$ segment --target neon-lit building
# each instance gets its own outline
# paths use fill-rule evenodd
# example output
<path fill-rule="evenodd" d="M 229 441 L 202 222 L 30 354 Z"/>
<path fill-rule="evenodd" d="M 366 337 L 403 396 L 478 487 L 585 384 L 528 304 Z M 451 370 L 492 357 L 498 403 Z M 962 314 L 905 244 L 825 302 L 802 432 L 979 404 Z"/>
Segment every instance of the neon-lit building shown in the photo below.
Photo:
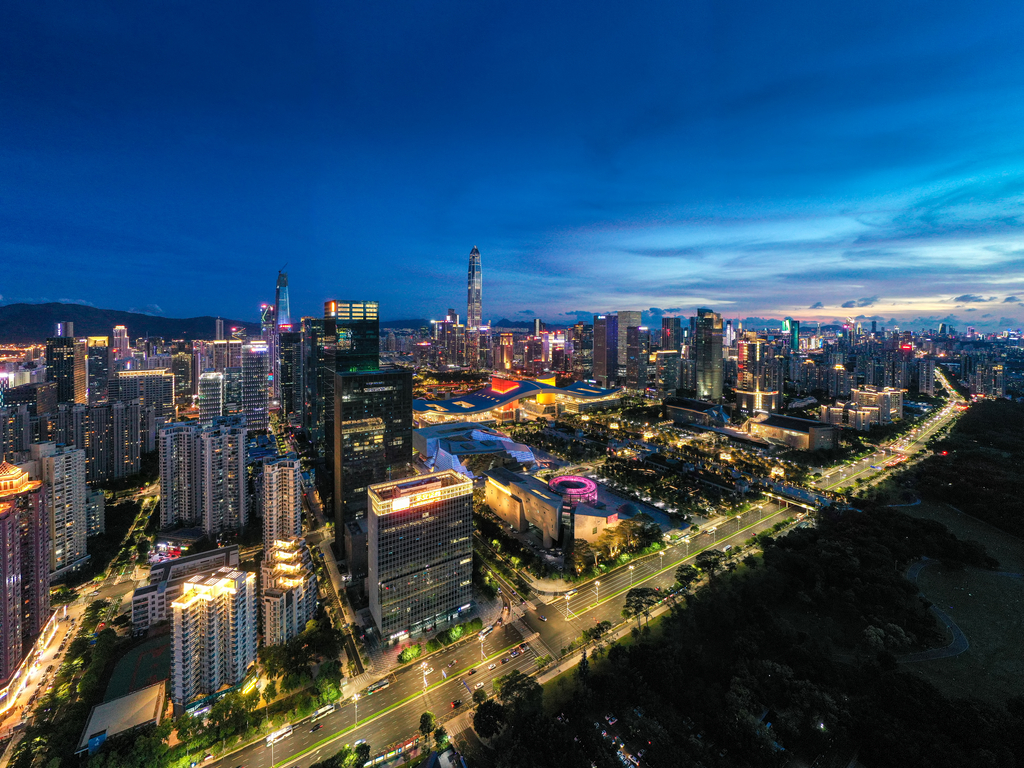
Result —
<path fill-rule="evenodd" d="M 266 646 L 285 643 L 296 637 L 305 629 L 307 622 L 315 617 L 317 606 L 317 579 L 313 572 L 312 560 L 304 539 L 295 537 L 286 539 L 266 542 L 267 553 L 261 565 L 261 575 L 263 618 L 263 641 Z"/>
<path fill-rule="evenodd" d="M 549 482 L 549 488 L 562 496 L 566 503 L 573 508 L 580 504 L 592 504 L 597 501 L 598 489 L 594 481 L 586 477 L 565 475 L 553 478 Z"/>
<path fill-rule="evenodd" d="M 457 422 L 473 422 L 481 424 L 500 423 L 540 417 L 555 418 L 563 412 L 578 413 L 595 409 L 613 407 L 620 402 L 621 388 L 607 389 L 578 381 L 565 387 L 556 387 L 554 379 L 540 380 L 516 380 L 493 377 L 488 388 L 450 400 L 438 401 L 421 399 L 413 401 L 413 415 L 416 427 L 425 427 L 438 424 Z"/>
<path fill-rule="evenodd" d="M 383 640 L 393 640 L 422 632 L 454 619 L 471 607 L 472 551 L 472 481 L 451 469 L 426 476 L 371 485 L 368 490 L 370 509 L 367 534 L 369 553 L 367 586 L 371 613 Z"/>

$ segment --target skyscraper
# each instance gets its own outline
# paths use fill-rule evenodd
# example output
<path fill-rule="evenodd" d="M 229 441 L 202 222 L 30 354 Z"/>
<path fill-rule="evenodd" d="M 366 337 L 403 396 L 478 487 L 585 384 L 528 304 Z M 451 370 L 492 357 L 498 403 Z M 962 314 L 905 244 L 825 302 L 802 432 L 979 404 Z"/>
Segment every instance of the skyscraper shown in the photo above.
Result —
<path fill-rule="evenodd" d="M 254 340 L 242 347 L 242 411 L 246 418 L 247 427 L 252 431 L 266 431 L 269 426 L 269 400 L 270 350 L 266 340 Z"/>
<path fill-rule="evenodd" d="M 130 357 L 130 348 L 127 330 L 125 326 L 119 325 L 114 327 L 113 332 L 113 342 L 114 356 L 116 360 L 121 360 Z"/>
<path fill-rule="evenodd" d="M 617 331 L 618 335 L 617 346 L 616 375 L 618 379 L 625 380 L 627 376 L 628 338 L 630 328 L 636 328 L 642 326 L 642 313 L 638 311 L 618 311 L 617 316 Z"/>
<path fill-rule="evenodd" d="M 481 256 L 478 249 L 475 245 L 470 252 L 468 275 L 468 299 L 467 326 L 471 329 L 477 329 L 482 323 L 482 271 Z"/>
<path fill-rule="evenodd" d="M 108 383 L 109 400 L 113 402 L 126 402 L 139 399 L 143 408 L 153 407 L 156 418 L 168 420 L 175 416 L 174 396 L 174 375 L 166 369 L 154 369 L 152 370 L 129 370 L 117 372 Z"/>
<path fill-rule="evenodd" d="M 247 481 L 245 460 L 246 420 L 242 415 L 220 418 L 211 425 L 198 430 L 200 506 L 202 510 L 204 531 L 212 538 L 227 531 L 238 531 L 245 527 L 248 518 L 247 499 Z"/>
<path fill-rule="evenodd" d="M 268 646 L 285 643 L 303 632 L 308 621 L 314 618 L 317 610 L 317 583 L 309 550 L 301 537 L 266 541 L 266 555 L 261 565 L 262 604 L 263 610 L 263 642 Z"/>
<path fill-rule="evenodd" d="M 749 413 L 760 412 L 776 412 L 779 408 L 779 391 L 772 387 L 769 374 L 771 362 L 768 358 L 769 351 L 763 339 L 753 332 L 747 332 L 738 343 L 737 356 L 737 385 L 735 390 L 738 408 Z"/>
<path fill-rule="evenodd" d="M 371 613 L 383 639 L 390 640 L 406 633 L 415 634 L 437 624 L 454 619 L 471 606 L 472 552 L 472 481 L 451 469 L 426 476 L 374 485 L 369 488 L 370 512 L 368 522 L 369 565 L 367 583 Z"/>
<path fill-rule="evenodd" d="M 4 576 L 0 583 L 0 684 L 6 684 L 20 663 L 22 656 L 22 630 L 21 581 L 22 575 L 21 552 L 20 515 L 15 503 L 8 501 L 0 501 L 0 567 Z M 0 470 L 10 465 L 0 464 Z"/>
<path fill-rule="evenodd" d="M 595 315 L 593 323 L 594 342 L 593 351 L 593 378 L 604 387 L 614 386 L 617 381 L 618 337 L 618 318 L 614 315 Z"/>
<path fill-rule="evenodd" d="M 257 630 L 255 574 L 225 567 L 212 572 L 191 577 L 185 584 L 181 596 L 171 604 L 172 643 L 171 678 L 171 697 L 177 712 L 186 704 L 199 697 L 216 692 L 223 686 L 230 686 L 241 682 L 250 666 L 256 661 Z"/>
<path fill-rule="evenodd" d="M 87 341 L 88 346 L 87 353 L 88 403 L 94 404 L 106 401 L 108 393 L 108 382 L 111 370 L 112 354 L 108 337 L 90 336 Z"/>
<path fill-rule="evenodd" d="M 681 319 L 677 317 L 663 317 L 662 320 L 660 347 L 663 351 L 681 351 L 682 339 Z"/>
<path fill-rule="evenodd" d="M 224 322 L 222 318 L 218 317 L 215 320 L 215 340 L 224 340 Z"/>
<path fill-rule="evenodd" d="M 48 443 L 32 445 L 31 453 L 33 461 L 38 463 L 39 477 L 44 485 L 51 540 L 50 569 L 52 575 L 62 575 L 80 566 L 86 557 L 86 541 L 88 532 L 86 494 L 86 463 L 84 450 Z"/>
<path fill-rule="evenodd" d="M 694 356 L 696 371 L 696 386 L 698 399 L 720 401 L 722 396 L 723 372 L 722 346 L 723 336 L 722 320 L 720 315 L 707 308 L 699 308 L 695 319 L 694 330 Z"/>
<path fill-rule="evenodd" d="M 57 401 L 71 403 L 88 403 L 87 352 L 86 343 L 77 341 L 70 337 L 53 337 L 46 340 L 46 380 L 57 384 Z"/>
<path fill-rule="evenodd" d="M 224 385 L 224 374 L 213 371 L 206 371 L 199 376 L 199 422 L 203 425 L 208 425 L 224 414 L 224 402 L 225 398 Z"/>
<path fill-rule="evenodd" d="M 291 318 L 288 282 L 288 276 L 286 272 L 279 271 L 276 284 L 275 305 L 275 314 L 277 327 L 288 326 L 292 324 Z"/>
<path fill-rule="evenodd" d="M 263 518 L 263 532 L 264 546 L 269 548 L 275 540 L 302 536 L 301 517 L 301 485 L 299 461 L 293 456 L 266 462 L 263 467 L 261 495 Z"/>
<path fill-rule="evenodd" d="M 0 506 L 12 505 L 18 510 L 21 542 L 20 573 L 4 571 L 3 585 L 12 592 L 3 594 L 3 600 L 14 599 L 22 611 L 21 629 L 23 649 L 29 646 L 41 632 L 50 615 L 50 527 L 42 481 L 30 479 L 28 470 L 0 461 Z M 20 597 L 15 597 L 16 589 L 20 589 Z"/>
<path fill-rule="evenodd" d="M 650 369 L 651 341 L 649 329 L 644 326 L 627 328 L 626 385 L 632 389 L 643 390 L 654 383 Z"/>
<path fill-rule="evenodd" d="M 302 334 L 296 331 L 283 330 L 278 334 L 279 348 L 279 385 L 281 413 L 285 418 L 302 415 L 304 402 L 303 359 Z"/>
<path fill-rule="evenodd" d="M 201 518 L 199 487 L 199 446 L 196 437 L 199 425 L 194 422 L 181 422 L 167 425 L 160 429 L 158 441 L 160 482 L 160 521 L 162 530 L 178 526 L 192 526 L 198 524 Z"/>
<path fill-rule="evenodd" d="M 482 273 L 481 256 L 479 251 L 475 245 L 470 254 L 468 273 L 468 301 L 466 329 L 466 361 L 470 368 L 477 369 L 480 364 L 480 341 L 479 330 L 482 323 Z"/>

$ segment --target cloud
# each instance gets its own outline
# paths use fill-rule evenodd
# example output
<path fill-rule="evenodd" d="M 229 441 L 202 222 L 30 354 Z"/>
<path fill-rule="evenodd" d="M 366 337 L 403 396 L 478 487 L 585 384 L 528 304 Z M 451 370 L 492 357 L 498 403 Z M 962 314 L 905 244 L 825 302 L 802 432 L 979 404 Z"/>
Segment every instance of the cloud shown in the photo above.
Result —
<path fill-rule="evenodd" d="M 164 311 L 158 304 L 147 304 L 140 307 L 133 307 L 126 311 L 151 315 L 163 315 Z"/>
<path fill-rule="evenodd" d="M 845 302 L 840 306 L 843 308 L 859 308 L 870 307 L 880 299 L 877 295 L 875 296 L 862 298 Z"/>
<path fill-rule="evenodd" d="M 982 303 L 995 300 L 995 297 L 986 298 L 977 294 L 963 294 L 952 299 L 953 302 L 958 303 Z"/>
<path fill-rule="evenodd" d="M 534 316 L 536 315 L 536 312 L 532 310 L 526 309 L 524 310 L 520 310 L 517 314 L 523 315 Z"/>
<path fill-rule="evenodd" d="M 991 313 L 987 313 L 980 316 L 983 318 L 991 318 L 992 316 L 992 314 Z"/>
<path fill-rule="evenodd" d="M 1021 300 L 1016 296 L 1007 296 L 1007 297 L 1003 299 L 1003 303 L 1013 303 L 1018 302 Z"/>
<path fill-rule="evenodd" d="M 1001 317 L 998 321 L 997 325 L 1002 326 L 1011 326 L 1020 324 L 1020 320 L 1016 318 L 1005 317 Z"/>
<path fill-rule="evenodd" d="M 818 301 L 809 307 L 809 309 L 819 309 L 824 308 L 824 304 L 822 302 Z"/>

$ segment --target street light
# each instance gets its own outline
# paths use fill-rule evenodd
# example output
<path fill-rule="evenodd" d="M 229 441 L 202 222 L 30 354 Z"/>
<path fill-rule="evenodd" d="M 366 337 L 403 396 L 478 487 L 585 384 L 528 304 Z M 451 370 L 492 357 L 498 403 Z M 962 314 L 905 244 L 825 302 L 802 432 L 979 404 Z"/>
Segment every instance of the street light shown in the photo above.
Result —
<path fill-rule="evenodd" d="M 630 576 L 630 585 L 632 588 L 633 582 L 633 573 L 635 566 L 633 565 L 629 565 L 628 568 Z"/>
<path fill-rule="evenodd" d="M 355 706 L 355 717 L 353 727 L 355 727 L 358 723 L 358 706 L 359 694 L 354 694 L 353 698 Z"/>
<path fill-rule="evenodd" d="M 596 602 L 599 603 L 599 591 L 600 583 L 601 583 L 599 580 L 595 581 L 596 589 Z"/>
<path fill-rule="evenodd" d="M 485 658 L 484 649 L 484 644 L 485 636 L 479 635 L 480 646 L 481 658 L 482 662 Z"/>

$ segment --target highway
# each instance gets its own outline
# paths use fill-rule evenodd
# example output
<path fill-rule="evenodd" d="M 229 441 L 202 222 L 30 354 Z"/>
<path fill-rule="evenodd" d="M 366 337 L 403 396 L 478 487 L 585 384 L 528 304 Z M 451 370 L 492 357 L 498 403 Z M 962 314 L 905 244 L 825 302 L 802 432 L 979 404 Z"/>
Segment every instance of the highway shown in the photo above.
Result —
<path fill-rule="evenodd" d="M 321 726 L 315 732 L 308 718 L 294 726 L 292 735 L 269 749 L 263 740 L 206 764 L 220 768 L 269 768 L 273 766 L 307 766 L 330 756 L 344 745 L 352 745 L 361 738 L 367 741 L 374 756 L 407 741 L 417 733 L 420 715 L 429 709 L 443 725 L 443 719 L 472 706 L 472 693 L 478 683 L 491 694 L 493 679 L 516 669 L 527 675 L 536 670 L 536 653 L 530 644 L 514 659 L 510 653 L 524 638 L 514 626 L 502 626 L 491 633 L 482 643 L 474 638 L 456 648 L 439 652 L 428 659 L 427 675 L 416 662 L 388 676 L 391 684 L 383 690 L 368 695 L 361 693 L 357 702 L 354 698 L 341 703 L 337 710 L 315 724 Z M 454 711 L 451 706 L 453 699 L 463 703 Z M 424 678 L 428 687 L 424 693 Z"/>

